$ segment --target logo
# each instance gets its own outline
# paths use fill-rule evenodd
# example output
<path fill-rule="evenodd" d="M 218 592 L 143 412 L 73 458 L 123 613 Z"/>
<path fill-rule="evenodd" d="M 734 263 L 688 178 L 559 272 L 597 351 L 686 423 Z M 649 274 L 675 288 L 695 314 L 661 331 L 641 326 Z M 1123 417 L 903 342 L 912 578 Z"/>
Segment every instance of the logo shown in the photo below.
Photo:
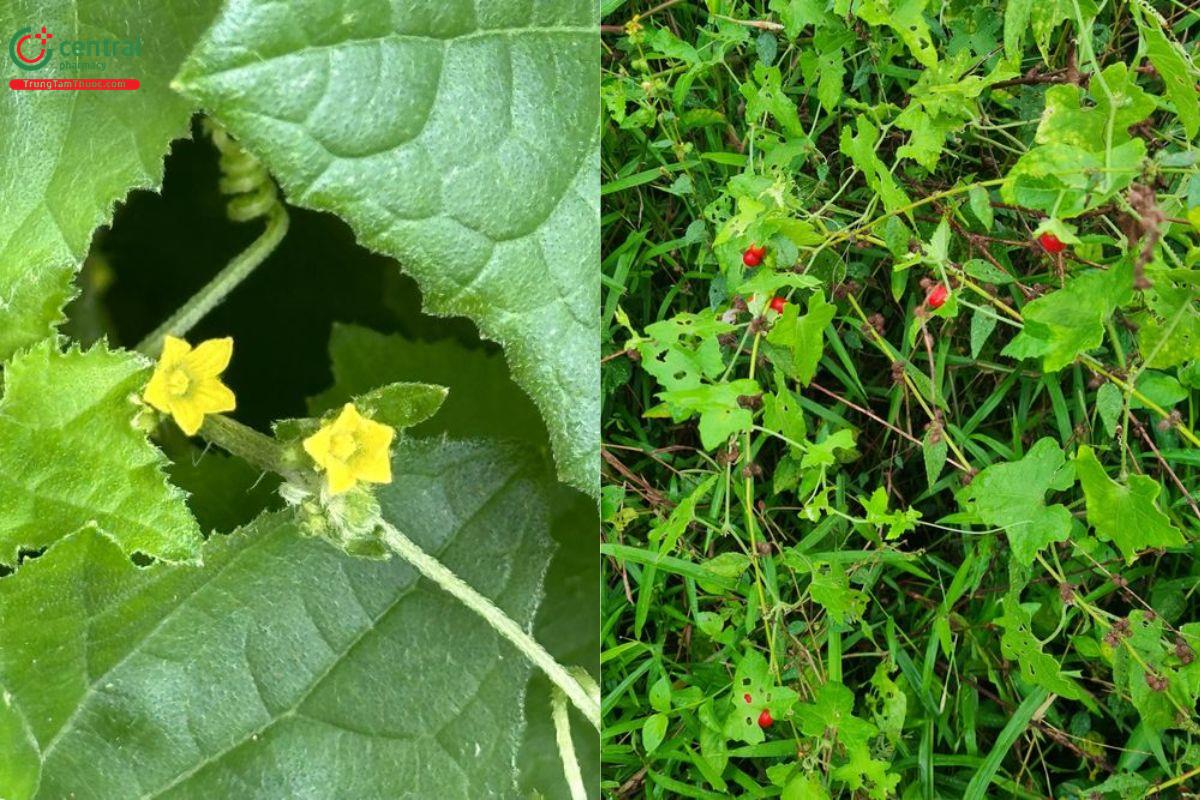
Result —
<path fill-rule="evenodd" d="M 49 63 L 53 51 L 49 43 L 53 36 L 43 24 L 39 32 L 34 33 L 32 27 L 28 27 L 18 30 L 10 41 L 10 56 L 14 64 L 23 70 L 32 71 L 40 69 Z"/>

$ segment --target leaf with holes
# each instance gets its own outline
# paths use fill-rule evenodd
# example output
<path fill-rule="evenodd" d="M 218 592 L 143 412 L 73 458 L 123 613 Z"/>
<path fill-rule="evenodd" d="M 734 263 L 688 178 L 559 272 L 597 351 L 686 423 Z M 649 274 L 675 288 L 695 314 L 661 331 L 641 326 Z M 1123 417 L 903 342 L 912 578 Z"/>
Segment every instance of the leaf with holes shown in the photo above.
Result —
<path fill-rule="evenodd" d="M 471 317 L 486 336 L 504 345 L 513 375 L 538 403 L 550 431 L 561 476 L 575 486 L 595 493 L 598 478 L 599 358 L 598 204 L 598 43 L 594 6 L 582 0 L 559 0 L 527 7 L 463 2 L 424 7 L 413 4 L 364 6 L 350 12 L 338 0 L 319 0 L 301 6 L 258 0 L 232 0 L 182 69 L 175 85 L 210 111 L 268 166 L 293 204 L 338 213 L 368 247 L 392 256 L 421 284 L 429 310 Z"/>
<path fill-rule="evenodd" d="M 767 710 L 773 719 L 780 720 L 790 713 L 797 698 L 796 692 L 786 686 L 776 685 L 765 658 L 758 651 L 748 651 L 740 660 L 735 671 L 723 732 L 727 739 L 739 739 L 751 745 L 762 743 L 765 738 L 763 729 L 759 722 L 761 714 Z"/>

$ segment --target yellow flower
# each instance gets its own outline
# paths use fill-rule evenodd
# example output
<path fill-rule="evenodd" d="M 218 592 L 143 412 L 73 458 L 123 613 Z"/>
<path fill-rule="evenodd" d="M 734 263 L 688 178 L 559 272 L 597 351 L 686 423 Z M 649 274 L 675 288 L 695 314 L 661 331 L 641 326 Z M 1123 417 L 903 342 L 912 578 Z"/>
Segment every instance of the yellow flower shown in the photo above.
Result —
<path fill-rule="evenodd" d="M 303 441 L 304 449 L 326 473 L 330 492 L 336 495 L 353 488 L 359 481 L 384 484 L 391 483 L 390 446 L 395 434 L 394 428 L 362 417 L 352 403 L 347 403 L 337 418 L 322 427 L 318 432 Z"/>
<path fill-rule="evenodd" d="M 167 335 L 161 356 L 143 395 L 146 402 L 160 411 L 171 414 L 180 428 L 189 436 L 196 434 L 202 425 L 205 415 L 235 410 L 235 394 L 218 378 L 231 361 L 233 342 L 231 338 L 207 340 L 193 349 L 186 341 Z"/>

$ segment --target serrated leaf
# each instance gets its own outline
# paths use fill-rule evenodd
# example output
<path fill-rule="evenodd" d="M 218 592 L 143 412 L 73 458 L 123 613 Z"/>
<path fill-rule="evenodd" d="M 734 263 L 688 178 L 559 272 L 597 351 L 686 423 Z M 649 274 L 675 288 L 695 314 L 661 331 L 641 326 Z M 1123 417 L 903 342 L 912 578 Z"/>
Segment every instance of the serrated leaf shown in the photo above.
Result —
<path fill-rule="evenodd" d="M 995 464 L 981 471 L 964 490 L 964 494 L 983 523 L 1003 527 L 1017 564 L 1028 565 L 1032 563 L 1037 552 L 1054 542 L 1064 541 L 1070 534 L 1072 519 L 1070 511 L 1062 504 L 1047 504 L 1044 497 L 1048 491 L 1064 491 L 1073 484 L 1073 473 L 1058 444 L 1048 437 L 1036 442 L 1019 461 Z"/>
<path fill-rule="evenodd" d="M 835 562 L 816 561 L 810 564 L 811 578 L 809 593 L 813 600 L 826 610 L 830 618 L 840 624 L 848 624 L 860 620 L 869 600 L 864 592 L 850 588 L 848 579 L 842 566 Z"/>
<path fill-rule="evenodd" d="M 135 567 L 111 538 L 90 527 L 64 539 L 0 583 L 1 683 L 13 695 L 41 749 L 41 798 L 80 797 L 229 797 L 270 800 L 286 797 L 515 797 L 514 759 L 523 724 L 521 706 L 529 666 L 478 617 L 399 560 L 384 562 L 349 558 L 320 540 L 302 538 L 290 511 L 262 517 L 244 531 L 207 541 L 204 567 Z M 379 491 L 385 517 L 525 626 L 537 606 L 548 547 L 543 486 L 514 447 L 437 441 L 401 443 L 393 461 L 395 481 Z"/>
<path fill-rule="evenodd" d="M 1016 358 L 1041 357 L 1043 371 L 1054 372 L 1073 362 L 1079 354 L 1098 347 L 1104 337 L 1104 321 L 1130 296 L 1132 289 L 1132 266 L 1126 262 L 1112 267 L 1105 271 L 1092 270 L 1068 281 L 1064 288 L 1031 301 L 1023 308 L 1024 328 L 1003 350 L 1001 354 Z"/>
<path fill-rule="evenodd" d="M 682 419 L 699 414 L 699 430 L 703 447 L 712 450 L 722 445 L 732 435 L 749 430 L 753 422 L 753 411 L 740 405 L 739 398 L 745 396 L 754 396 L 761 393 L 761 388 L 755 380 L 741 379 L 728 383 L 708 384 L 694 388 L 659 393 L 660 398 Z"/>
<path fill-rule="evenodd" d="M 141 356 L 96 345 L 91 350 L 59 352 L 56 340 L 50 338 L 13 358 L 5 369 L 4 395 L 0 402 L 0 564 L 15 565 L 20 549 L 40 549 L 94 521 L 129 554 L 138 552 L 170 562 L 194 561 L 198 556 L 201 539 L 199 527 L 187 508 L 183 493 L 168 484 L 163 473 L 167 460 L 133 423 L 140 408 L 129 398 L 140 392 L 149 376 L 148 361 Z"/>
<path fill-rule="evenodd" d="M 1193 139 L 1200 130 L 1200 95 L 1196 90 L 1195 69 L 1186 53 L 1169 39 L 1155 18 L 1156 13 L 1148 8 L 1134 15 L 1146 46 L 1146 54 L 1163 79 L 1167 94 L 1175 108 L 1176 113 L 1182 125 L 1187 139 Z"/>
<path fill-rule="evenodd" d="M 142 0 L 52 0 L 37 3 L 21 2 L 0 4 L 0 27 L 6 37 L 36 21 L 56 37 L 52 44 L 68 39 L 145 37 L 140 57 L 110 57 L 110 71 L 141 81 L 137 91 L 4 91 L 0 96 L 0 113 L 4 134 L 0 139 L 0 232 L 0 361 L 46 337 L 63 317 L 62 308 L 74 292 L 72 281 L 88 250 L 94 230 L 112 219 L 113 206 L 135 188 L 157 189 L 162 181 L 163 159 L 172 140 L 186 134 L 193 106 L 167 87 L 189 49 L 217 11 L 218 0 L 181 0 L 171 3 Z M 39 77 L 65 77 L 59 65 L 70 57 L 52 51 L 46 68 L 33 74 Z"/>
<path fill-rule="evenodd" d="M 948 453 L 948 446 L 944 434 L 940 434 L 935 440 L 932 435 L 932 430 L 925 434 L 922 443 L 922 452 L 928 485 L 932 488 L 937 481 L 944 467 Z"/>
<path fill-rule="evenodd" d="M 836 315 L 836 306 L 825 301 L 823 294 L 818 291 L 809 295 L 806 313 L 800 317 L 798 304 L 789 303 L 766 337 L 770 344 L 788 349 L 791 357 L 782 361 L 781 367 L 805 387 L 812 381 L 823 353 L 824 341 L 824 331 Z"/>
<path fill-rule="evenodd" d="M 1114 542 L 1129 564 L 1136 560 L 1139 551 L 1148 548 L 1174 547 L 1183 546 L 1186 542 L 1182 534 L 1157 507 L 1155 501 L 1162 489 L 1156 480 L 1143 475 L 1130 475 L 1125 484 L 1109 479 L 1091 447 L 1085 445 L 1080 447 L 1075 460 L 1076 471 L 1085 495 L 1088 521 L 1100 539 Z"/>
<path fill-rule="evenodd" d="M 1025 680 L 1067 698 L 1079 700 L 1085 698 L 1085 693 L 1075 681 L 1062 674 L 1058 661 L 1052 656 L 1043 651 L 1041 643 L 1034 635 L 1031 629 L 1031 615 L 1019 602 L 1019 589 L 1013 589 L 1005 594 L 1003 602 L 1004 614 L 995 621 L 1004 631 L 1001 640 L 1001 653 L 1017 665 Z"/>
<path fill-rule="evenodd" d="M 879 194 L 888 213 L 894 213 L 909 205 L 909 199 L 875 151 L 880 138 L 880 132 L 865 115 L 857 115 L 853 129 L 850 125 L 842 126 L 839 144 L 841 153 L 849 157 L 857 168 L 861 170 L 869 187 Z"/>
<path fill-rule="evenodd" d="M 887 25 L 903 41 L 917 61 L 926 68 L 934 68 L 938 62 L 937 48 L 933 45 L 929 28 L 924 18 L 924 12 L 929 0 L 865 0 L 860 4 L 856 4 L 855 14 L 872 26 Z"/>
<path fill-rule="evenodd" d="M 30 800 L 36 794 L 40 781 L 41 765 L 36 742 L 22 713 L 14 704 L 12 696 L 0 687 L 0 752 L 4 757 L 0 761 L 0 790 L 6 800 Z"/>
<path fill-rule="evenodd" d="M 258 0 L 232 0 L 182 69 L 177 85 L 203 105 L 267 165 L 294 204 L 336 213 L 348 222 L 366 246 L 397 258 L 403 269 L 417 279 L 432 312 L 470 316 L 486 337 L 503 343 L 514 378 L 538 403 L 551 435 L 560 476 L 580 489 L 597 492 L 599 396 L 598 168 L 599 48 L 593 4 L 579 0 L 559 0 L 530 7 L 462 4 L 427 13 L 415 6 L 373 5 L 348 14 L 337 0 L 317 0 L 301 6 Z M 321 19 L 319 35 L 307 36 L 314 19 Z"/>

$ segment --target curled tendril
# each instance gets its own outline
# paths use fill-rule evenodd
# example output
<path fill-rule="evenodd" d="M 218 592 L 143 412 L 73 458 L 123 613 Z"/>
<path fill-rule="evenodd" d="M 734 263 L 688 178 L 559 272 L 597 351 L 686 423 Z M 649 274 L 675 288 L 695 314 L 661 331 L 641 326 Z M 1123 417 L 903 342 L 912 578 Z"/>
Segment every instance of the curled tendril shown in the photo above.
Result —
<path fill-rule="evenodd" d="M 207 119 L 204 126 L 220 155 L 219 164 L 222 175 L 218 185 L 222 194 L 232 196 L 227 205 L 227 214 L 232 221 L 243 222 L 266 216 L 281 205 L 277 187 L 263 164 L 253 155 L 240 146 L 224 128 L 211 119 Z"/>

